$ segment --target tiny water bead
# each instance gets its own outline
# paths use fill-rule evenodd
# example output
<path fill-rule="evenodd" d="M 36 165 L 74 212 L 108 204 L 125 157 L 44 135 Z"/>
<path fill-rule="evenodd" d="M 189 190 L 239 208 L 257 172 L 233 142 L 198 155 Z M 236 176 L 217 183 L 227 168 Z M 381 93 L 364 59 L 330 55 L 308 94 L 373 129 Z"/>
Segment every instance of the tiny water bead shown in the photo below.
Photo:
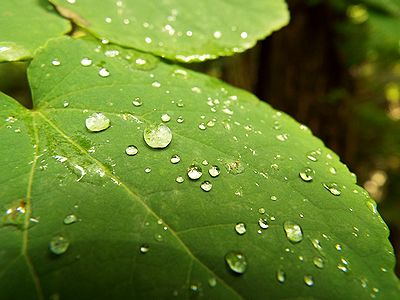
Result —
<path fill-rule="evenodd" d="M 163 122 L 169 122 L 171 119 L 170 115 L 169 115 L 165 113 L 166 114 L 162 114 L 161 119 Z"/>
<path fill-rule="evenodd" d="M 279 283 L 284 283 L 286 279 L 286 275 L 284 271 L 280 269 L 276 272 L 276 278 Z"/>
<path fill-rule="evenodd" d="M 92 64 L 92 59 L 85 57 L 86 58 L 82 58 L 82 60 L 80 62 L 81 65 L 87 67 L 87 66 L 91 66 Z"/>
<path fill-rule="evenodd" d="M 98 73 L 99 75 L 100 76 L 104 78 L 109 76 L 110 74 L 110 72 L 105 68 L 100 68 Z"/>
<path fill-rule="evenodd" d="M 176 164 L 180 162 L 181 159 L 179 155 L 175 154 L 176 155 L 171 156 L 170 161 L 172 164 Z"/>
<path fill-rule="evenodd" d="M 57 59 L 53 59 L 51 63 L 53 66 L 60 66 L 61 64 L 61 62 Z"/>
<path fill-rule="evenodd" d="M 300 225 L 297 224 L 291 221 L 285 221 L 283 225 L 286 236 L 289 241 L 293 243 L 297 243 L 302 241 L 303 237 L 302 229 L 301 229 Z"/>
<path fill-rule="evenodd" d="M 214 165 L 212 165 L 209 170 L 209 172 L 210 176 L 214 177 L 218 177 L 220 174 L 220 168 L 218 166 Z"/>
<path fill-rule="evenodd" d="M 142 244 L 139 249 L 139 250 L 142 254 L 146 254 L 145 253 L 149 252 L 150 249 L 149 245 L 145 244 Z"/>
<path fill-rule="evenodd" d="M 247 230 L 246 227 L 245 223 L 239 222 L 241 223 L 237 223 L 235 226 L 235 230 L 237 234 L 241 235 L 245 234 Z"/>
<path fill-rule="evenodd" d="M 309 275 L 305 275 L 303 279 L 305 284 L 310 287 L 314 285 L 314 281 L 313 276 Z"/>
<path fill-rule="evenodd" d="M 228 265 L 229 269 L 235 273 L 240 275 L 246 272 L 248 264 L 245 255 L 239 252 L 232 251 L 232 252 L 227 253 L 225 256 L 225 261 Z"/>
<path fill-rule="evenodd" d="M 142 100 L 138 97 L 136 97 L 132 102 L 132 104 L 136 107 L 138 107 L 142 105 Z"/>
<path fill-rule="evenodd" d="M 169 127 L 162 123 L 161 123 L 157 125 L 151 125 L 145 128 L 144 130 L 144 134 L 143 134 L 146 144 L 152 148 L 164 148 L 168 146 L 172 140 L 172 132 Z"/>
<path fill-rule="evenodd" d="M 208 192 L 211 190 L 213 185 L 212 184 L 210 181 L 205 181 L 203 182 L 202 182 L 200 186 L 203 191 Z"/>
<path fill-rule="evenodd" d="M 73 214 L 69 214 L 71 215 L 67 215 L 64 219 L 63 222 L 65 225 L 69 225 L 77 222 L 78 220 L 77 216 Z"/>
<path fill-rule="evenodd" d="M 324 262 L 322 258 L 320 257 L 315 257 L 314 256 L 313 261 L 314 266 L 320 269 L 322 269 L 324 266 Z"/>
<path fill-rule="evenodd" d="M 137 154 L 138 152 L 138 148 L 134 145 L 130 145 L 125 149 L 125 153 L 130 156 L 133 156 Z"/>
<path fill-rule="evenodd" d="M 202 170 L 200 166 L 196 164 L 192 164 L 187 170 L 187 174 L 190 179 L 195 180 L 199 179 L 202 175 Z"/>
<path fill-rule="evenodd" d="M 341 195 L 341 192 L 337 184 L 335 183 L 324 183 L 323 185 L 332 195 L 337 196 Z"/>
<path fill-rule="evenodd" d="M 313 180 L 313 176 L 315 172 L 310 168 L 306 168 L 301 172 L 299 174 L 300 178 L 304 181 L 307 182 L 311 182 Z"/>
<path fill-rule="evenodd" d="M 89 131 L 96 132 L 102 131 L 110 127 L 111 123 L 109 118 L 108 118 L 102 113 L 94 113 L 87 118 L 86 117 L 85 123 L 86 127 Z"/>
<path fill-rule="evenodd" d="M 69 243 L 68 239 L 60 235 L 56 235 L 58 236 L 54 236 L 50 241 L 49 245 L 49 249 L 53 254 L 58 255 L 64 254 L 68 249 L 69 247 Z"/>

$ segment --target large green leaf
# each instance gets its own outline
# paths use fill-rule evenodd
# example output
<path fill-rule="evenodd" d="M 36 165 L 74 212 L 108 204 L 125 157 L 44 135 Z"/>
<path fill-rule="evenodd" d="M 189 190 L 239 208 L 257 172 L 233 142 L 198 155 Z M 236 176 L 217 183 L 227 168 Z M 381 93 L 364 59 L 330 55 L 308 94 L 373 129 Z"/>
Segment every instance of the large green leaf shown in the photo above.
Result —
<path fill-rule="evenodd" d="M 0 294 L 2 299 L 105 299 L 150 299 L 203 297 L 207 299 L 366 299 L 370 297 L 395 300 L 399 294 L 399 282 L 393 272 L 394 261 L 393 250 L 387 239 L 388 230 L 365 191 L 355 184 L 355 178 L 331 151 L 306 128 L 247 93 L 207 76 L 166 64 L 149 55 L 121 49 L 115 46 L 99 46 L 94 42 L 61 38 L 50 42 L 34 59 L 28 69 L 35 109 L 29 111 L 4 94 L 0 95 L 0 133 L 2 226 L 0 230 Z M 172 119 L 164 123 L 173 133 L 172 141 L 166 148 L 151 149 L 142 138 L 146 127 L 168 120 L 167 113 Z M 111 127 L 93 133 L 85 127 L 86 118 L 100 111 L 111 121 Z M 230 270 L 225 260 L 236 253 L 243 254 L 247 262 L 247 271 L 241 264 L 233 266 L 241 275 Z M 200 165 L 204 175 L 198 180 L 191 180 L 185 173 L 194 162 Z M 220 168 L 220 176 L 212 177 L 208 172 L 213 164 Z M 125 153 L 128 145 L 137 146 L 138 154 L 129 156 Z M 205 180 L 213 185 L 208 193 L 200 187 Z M 178 154 L 181 160 L 173 165 L 170 158 Z M 184 180 L 180 184 L 176 180 L 180 175 Z M 55 57 L 61 63 L 52 65 Z"/>
<path fill-rule="evenodd" d="M 28 59 L 32 57 L 34 52 L 38 47 L 43 45 L 48 39 L 62 35 L 70 30 L 70 22 L 64 19 L 56 14 L 53 7 L 45 0 L 5 0 L 0 2 L 0 62 L 5 61 L 14 61 Z"/>
<path fill-rule="evenodd" d="M 187 62 L 194 61 L 201 61 L 243 51 L 254 46 L 257 40 L 263 39 L 273 31 L 278 29 L 287 24 L 289 17 L 286 5 L 284 0 L 251 0 L 246 2 L 245 7 L 242 0 L 219 1 L 209 0 L 169 0 L 165 1 L 147 0 L 127 0 L 123 1 L 105 0 L 99 6 L 97 0 L 51 0 L 62 14 L 72 19 L 78 24 L 86 28 L 92 33 L 101 38 L 109 40 L 117 44 L 138 49 L 171 59 Z"/>

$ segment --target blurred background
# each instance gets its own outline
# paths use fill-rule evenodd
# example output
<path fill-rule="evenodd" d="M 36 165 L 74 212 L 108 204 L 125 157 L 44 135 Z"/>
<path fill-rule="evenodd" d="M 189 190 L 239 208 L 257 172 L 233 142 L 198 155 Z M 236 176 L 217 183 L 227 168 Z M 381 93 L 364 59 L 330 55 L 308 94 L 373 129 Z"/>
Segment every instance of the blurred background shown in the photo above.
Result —
<path fill-rule="evenodd" d="M 189 67 L 222 79 L 230 84 L 249 90 L 275 107 L 289 114 L 312 129 L 313 133 L 323 140 L 327 146 L 339 154 L 343 161 L 358 177 L 358 183 L 364 187 L 378 203 L 378 209 L 391 230 L 390 238 L 397 256 L 397 273 L 400 277 L 400 7 L 400 0 L 287 0 L 291 14 L 291 21 L 289 25 L 258 44 L 253 49 L 241 54 L 201 64 L 190 65 Z M 18 99 L 27 106 L 31 105 L 25 70 L 28 63 L 0 64 L 0 90 Z"/>

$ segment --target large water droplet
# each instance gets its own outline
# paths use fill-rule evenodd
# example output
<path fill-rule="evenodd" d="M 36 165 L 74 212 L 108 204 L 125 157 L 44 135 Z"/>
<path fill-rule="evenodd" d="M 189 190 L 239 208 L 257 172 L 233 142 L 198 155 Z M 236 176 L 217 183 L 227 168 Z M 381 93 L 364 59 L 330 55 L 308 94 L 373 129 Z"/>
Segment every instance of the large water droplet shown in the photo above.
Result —
<path fill-rule="evenodd" d="M 325 188 L 326 189 L 333 195 L 338 196 L 342 193 L 341 192 L 337 184 L 335 183 L 324 183 L 323 185 Z"/>
<path fill-rule="evenodd" d="M 94 113 L 86 119 L 85 122 L 86 127 L 89 131 L 96 132 L 102 131 L 110 127 L 110 119 L 109 119 L 102 113 Z"/>
<path fill-rule="evenodd" d="M 242 235 L 246 233 L 246 227 L 245 223 L 239 222 L 241 223 L 237 223 L 235 226 L 235 231 L 240 235 Z"/>
<path fill-rule="evenodd" d="M 303 279 L 304 279 L 304 283 L 308 286 L 310 287 L 314 285 L 314 280 L 312 276 L 310 275 L 305 275 Z"/>
<path fill-rule="evenodd" d="M 307 182 L 311 182 L 313 180 L 313 176 L 315 172 L 310 168 L 307 168 L 305 169 L 301 172 L 299 174 L 300 178 L 304 181 Z"/>
<path fill-rule="evenodd" d="M 230 252 L 225 255 L 225 260 L 230 270 L 237 274 L 242 274 L 246 271 L 248 263 L 246 258 L 243 253 L 237 252 Z"/>
<path fill-rule="evenodd" d="M 202 182 L 200 186 L 203 191 L 209 192 L 212 188 L 212 183 L 209 181 L 206 181 Z"/>
<path fill-rule="evenodd" d="M 162 124 L 155 125 L 151 125 L 145 128 L 144 133 L 144 139 L 148 146 L 152 148 L 163 148 L 167 147 L 170 143 L 172 139 L 172 133 L 168 126 L 164 125 L 166 124 L 160 123 Z"/>
<path fill-rule="evenodd" d="M 219 176 L 220 172 L 220 168 L 218 166 L 214 165 L 210 167 L 209 172 L 210 176 L 215 177 Z"/>
<path fill-rule="evenodd" d="M 138 152 L 138 148 L 134 145 L 130 145 L 125 149 L 125 153 L 130 156 L 133 156 L 137 154 Z"/>
<path fill-rule="evenodd" d="M 69 247 L 69 243 L 68 239 L 60 235 L 56 235 L 58 236 L 54 236 L 50 241 L 49 245 L 49 249 L 52 253 L 56 255 L 60 255 L 65 253 Z"/>
<path fill-rule="evenodd" d="M 179 155 L 176 154 L 172 156 L 170 160 L 171 163 L 176 164 L 180 162 L 180 160 L 181 160 Z"/>
<path fill-rule="evenodd" d="M 276 273 L 276 278 L 278 282 L 283 283 L 284 283 L 286 279 L 286 275 L 284 271 L 279 269 Z"/>
<path fill-rule="evenodd" d="M 196 164 L 192 164 L 187 170 L 187 174 L 190 179 L 195 180 L 199 179 L 202 175 L 202 170 L 200 166 Z"/>
<path fill-rule="evenodd" d="M 78 220 L 77 216 L 73 214 L 69 214 L 71 215 L 67 215 L 64 219 L 64 221 L 63 219 L 64 224 L 69 225 L 77 222 Z"/>
<path fill-rule="evenodd" d="M 285 221 L 283 226 L 287 237 L 290 242 L 295 243 L 302 241 L 303 237 L 302 229 L 301 229 L 300 225 L 297 224 L 291 221 Z"/>

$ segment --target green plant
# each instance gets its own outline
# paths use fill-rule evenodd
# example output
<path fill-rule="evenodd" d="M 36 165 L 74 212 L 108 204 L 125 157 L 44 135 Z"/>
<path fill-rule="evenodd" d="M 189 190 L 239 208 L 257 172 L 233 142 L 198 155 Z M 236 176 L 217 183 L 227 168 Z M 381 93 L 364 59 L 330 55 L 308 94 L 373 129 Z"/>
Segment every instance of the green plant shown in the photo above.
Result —
<path fill-rule="evenodd" d="M 399 282 L 393 271 L 394 262 L 393 249 L 387 239 L 388 229 L 376 210 L 375 203 L 362 188 L 356 185 L 356 178 L 322 142 L 313 136 L 308 128 L 243 91 L 208 76 L 191 71 L 170 61 L 193 62 L 243 51 L 265 36 L 288 23 L 288 15 L 284 1 L 249 0 L 245 12 L 240 1 L 225 2 L 205 1 L 200 2 L 166 1 L 159 3 L 138 0 L 97 3 L 89 0 L 52 0 L 59 12 L 74 21 L 75 29 L 71 36 L 57 37 L 69 30 L 69 23 L 50 9 L 45 1 L 31 2 L 12 1 L 1 3 L 0 28 L 6 29 L 7 35 L 0 34 L 0 59 L 4 62 L 32 58 L 27 71 L 34 108 L 27 109 L 6 94 L 0 94 L 0 152 L 2 159 L 0 199 L 2 203 L 0 237 L 0 295 L 5 299 L 92 299 L 177 298 L 235 299 L 240 298 L 353 299 L 366 298 L 397 299 L 399 294 Z M 38 30 L 21 30 L 19 17 L 26 8 L 25 21 Z M 39 22 L 29 21 L 33 9 L 44 13 Z"/>

